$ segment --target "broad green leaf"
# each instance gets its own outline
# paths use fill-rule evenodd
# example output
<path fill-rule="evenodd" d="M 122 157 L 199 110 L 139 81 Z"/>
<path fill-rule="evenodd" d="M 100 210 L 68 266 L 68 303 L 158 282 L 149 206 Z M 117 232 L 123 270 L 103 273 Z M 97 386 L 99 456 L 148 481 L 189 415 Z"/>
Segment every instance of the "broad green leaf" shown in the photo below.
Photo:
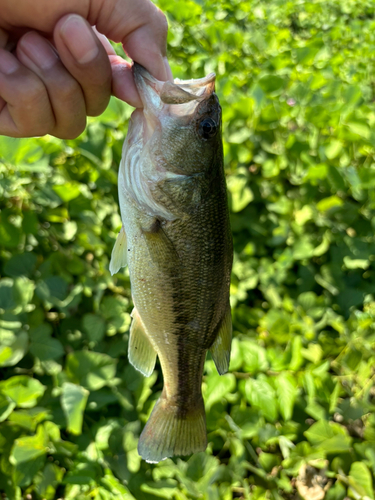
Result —
<path fill-rule="evenodd" d="M 285 420 L 290 420 L 292 416 L 295 402 L 297 395 L 297 386 L 296 382 L 294 378 L 289 372 L 283 372 L 275 378 L 275 382 L 279 408 L 280 413 Z"/>
<path fill-rule="evenodd" d="M 55 498 L 55 494 L 57 485 L 61 482 L 63 475 L 63 469 L 52 463 L 47 463 L 42 471 L 38 472 L 34 480 L 34 484 L 36 485 L 36 490 L 39 496 L 47 500 L 52 500 Z"/>
<path fill-rule="evenodd" d="M 16 404 L 9 396 L 6 396 L 1 393 L 0 394 L 0 422 L 1 422 L 7 419 L 13 410 L 15 408 Z"/>
<path fill-rule="evenodd" d="M 13 280 L 8 278 L 4 278 L 0 280 L 0 310 L 3 309 L 1 310 L 13 309 L 16 305 L 16 304 L 13 297 Z"/>
<path fill-rule="evenodd" d="M 16 375 L 4 381 L 0 382 L 0 392 L 12 399 L 19 408 L 30 408 L 36 405 L 38 400 L 45 392 L 46 388 L 39 380 L 23 375 Z"/>
<path fill-rule="evenodd" d="M 268 364 L 266 354 L 266 350 L 254 342 L 249 341 L 245 339 L 240 343 L 240 347 L 243 361 L 242 365 L 245 372 L 253 374 L 259 371 L 264 371 L 268 369 Z"/>
<path fill-rule="evenodd" d="M 80 185 L 77 183 L 73 182 L 69 182 L 64 184 L 54 186 L 53 189 L 57 195 L 61 198 L 63 202 L 67 202 L 72 200 L 76 198 L 81 192 Z"/>
<path fill-rule="evenodd" d="M 328 422 L 322 419 L 321 421 L 314 423 L 304 434 L 312 445 L 318 446 L 328 453 L 342 453 L 350 450 L 352 439 L 345 428 L 336 423 Z"/>
<path fill-rule="evenodd" d="M 32 252 L 26 252 L 24 253 L 15 255 L 10 258 L 6 263 L 4 267 L 4 271 L 7 275 L 11 277 L 24 276 L 30 277 L 34 270 L 36 265 L 37 259 L 37 255 Z"/>
<path fill-rule="evenodd" d="M 360 136 L 365 139 L 369 139 L 370 135 L 370 129 L 367 124 L 359 121 L 354 121 L 347 123 L 347 125 L 348 129 L 349 128 L 351 132 Z"/>
<path fill-rule="evenodd" d="M 89 391 L 78 385 L 67 382 L 62 385 L 61 405 L 64 411 L 68 424 L 67 428 L 69 432 L 77 435 L 81 434 L 83 419 L 83 415 L 89 394 Z"/>
<path fill-rule="evenodd" d="M 276 420 L 278 415 L 277 400 L 275 391 L 269 383 L 264 379 L 248 379 L 246 382 L 245 388 L 247 399 L 251 405 L 261 410 L 264 416 L 268 420 L 272 422 Z"/>
<path fill-rule="evenodd" d="M 325 148 L 325 153 L 327 157 L 327 158 L 331 160 L 337 157 L 342 150 L 342 145 L 341 141 L 337 140 L 332 140 Z"/>
<path fill-rule="evenodd" d="M 344 201 L 337 196 L 335 195 L 327 198 L 325 198 L 318 202 L 316 206 L 319 211 L 321 212 L 325 212 L 333 208 L 338 208 L 342 206 Z"/>
<path fill-rule="evenodd" d="M 37 428 L 38 424 L 51 417 L 51 413 L 45 408 L 37 407 L 29 409 L 24 409 L 13 411 L 9 417 L 9 422 L 12 422 L 28 430 L 29 431 L 33 431 Z"/>
<path fill-rule="evenodd" d="M 26 332 L 21 330 L 17 333 L 7 330 L 0 329 L 0 366 L 13 366 L 17 364 L 24 356 L 27 350 L 29 342 L 29 338 Z"/>
<path fill-rule="evenodd" d="M 105 334 L 106 329 L 106 325 L 104 321 L 100 316 L 93 314 L 89 313 L 84 316 L 82 320 L 84 330 L 88 336 L 91 341 L 98 342 L 102 340 Z"/>
<path fill-rule="evenodd" d="M 239 212 L 245 208 L 253 199 L 253 194 L 249 185 L 248 181 L 248 177 L 244 168 L 240 168 L 235 175 L 228 177 L 227 182 L 228 189 L 231 195 L 231 207 L 233 212 Z"/>
<path fill-rule="evenodd" d="M 57 359 L 64 354 L 64 350 L 63 346 L 59 340 L 52 338 L 50 334 L 51 332 L 49 325 L 44 324 L 30 331 L 30 337 L 31 341 L 30 348 L 30 352 L 37 358 L 41 361 L 44 361 Z"/>
<path fill-rule="evenodd" d="M 105 354 L 87 351 L 76 351 L 78 352 L 70 353 L 67 357 L 66 372 L 70 380 L 74 383 L 79 384 L 91 390 L 97 390 L 106 385 L 110 385 L 116 373 L 116 360 Z"/>
<path fill-rule="evenodd" d="M 78 464 L 75 468 L 67 473 L 64 478 L 64 484 L 94 485 L 98 475 L 99 470 L 94 463 L 87 463 L 83 462 Z"/>
<path fill-rule="evenodd" d="M 371 474 L 368 468 L 365 463 L 361 462 L 353 462 L 350 469 L 349 478 L 349 482 L 350 486 L 349 491 L 351 491 L 355 499 L 356 498 L 366 498 L 374 499 L 374 495 L 373 484 Z"/>
<path fill-rule="evenodd" d="M 214 404 L 218 402 L 228 394 L 234 389 L 236 384 L 234 375 L 229 373 L 221 376 L 215 372 L 214 372 L 209 375 L 206 380 L 206 389 L 204 392 L 205 403 L 205 407 L 209 410 Z"/>
<path fill-rule="evenodd" d="M 34 459 L 41 455 L 45 455 L 47 450 L 44 432 L 42 426 L 39 426 L 37 433 L 34 436 L 24 437 L 16 439 L 10 455 L 10 460 L 13 465 L 17 465 Z"/>

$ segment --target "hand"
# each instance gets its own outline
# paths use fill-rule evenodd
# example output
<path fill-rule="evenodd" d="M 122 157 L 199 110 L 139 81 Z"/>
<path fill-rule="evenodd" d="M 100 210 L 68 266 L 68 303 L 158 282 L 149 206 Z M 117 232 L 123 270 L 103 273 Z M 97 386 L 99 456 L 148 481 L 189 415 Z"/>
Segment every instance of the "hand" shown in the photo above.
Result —
<path fill-rule="evenodd" d="M 146 67 L 159 80 L 171 80 L 171 72 L 166 57 L 167 22 L 165 16 L 148 0 L 67 0 L 63 2 L 47 0 L 0 0 L 0 134 L 15 137 L 29 137 L 50 134 L 63 139 L 75 138 L 84 130 L 87 116 L 96 116 L 104 111 L 108 103 L 111 93 L 135 107 L 142 105 L 134 83 L 130 64 L 116 54 L 106 37 L 116 42 L 122 42 L 125 51 L 129 57 Z"/>

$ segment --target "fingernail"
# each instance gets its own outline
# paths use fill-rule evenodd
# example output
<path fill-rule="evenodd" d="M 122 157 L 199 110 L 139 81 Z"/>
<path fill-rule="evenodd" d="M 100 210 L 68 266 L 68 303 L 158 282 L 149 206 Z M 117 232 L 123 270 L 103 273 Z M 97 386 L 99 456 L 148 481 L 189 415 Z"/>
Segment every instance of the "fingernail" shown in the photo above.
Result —
<path fill-rule="evenodd" d="M 71 14 L 65 21 L 61 27 L 60 33 L 64 41 L 71 53 L 78 63 L 83 64 L 90 62 L 98 55 L 99 49 L 95 39 L 95 36 L 92 30 L 87 24 L 84 19 L 77 15 Z"/>
<path fill-rule="evenodd" d="M 34 32 L 29 32 L 21 39 L 20 43 L 20 47 L 25 54 L 40 68 L 45 70 L 49 69 L 55 65 L 58 59 L 57 55 L 52 48 L 49 43 L 36 33 Z"/>
<path fill-rule="evenodd" d="M 16 71 L 20 66 L 15 57 L 7 51 L 0 49 L 0 71 L 8 75 Z"/>

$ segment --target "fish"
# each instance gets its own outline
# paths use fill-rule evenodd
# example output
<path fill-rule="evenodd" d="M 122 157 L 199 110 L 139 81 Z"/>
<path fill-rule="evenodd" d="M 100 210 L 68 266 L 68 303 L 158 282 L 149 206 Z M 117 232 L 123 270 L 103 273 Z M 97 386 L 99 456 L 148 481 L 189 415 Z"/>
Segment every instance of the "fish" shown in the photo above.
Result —
<path fill-rule="evenodd" d="M 199 79 L 164 82 L 157 80 L 141 65 L 134 63 L 133 69 L 134 79 L 144 107 L 132 113 L 119 169 L 118 188 L 122 226 L 113 248 L 110 265 L 112 275 L 128 264 L 134 306 L 129 336 L 128 355 L 130 363 L 146 377 L 153 372 L 158 356 L 163 374 L 164 387 L 139 438 L 138 454 L 149 463 L 156 463 L 169 457 L 189 455 L 207 449 L 206 419 L 201 387 L 206 354 L 209 350 L 220 375 L 226 373 L 229 366 L 232 332 L 232 326 L 229 293 L 233 253 L 224 168 L 222 139 L 221 108 L 215 90 L 215 73 Z"/>

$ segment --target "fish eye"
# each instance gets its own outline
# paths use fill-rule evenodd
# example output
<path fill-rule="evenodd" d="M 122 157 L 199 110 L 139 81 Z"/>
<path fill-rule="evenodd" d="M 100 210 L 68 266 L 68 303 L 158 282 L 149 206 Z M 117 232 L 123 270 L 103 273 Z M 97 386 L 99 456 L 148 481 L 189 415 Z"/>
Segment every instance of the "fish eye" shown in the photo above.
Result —
<path fill-rule="evenodd" d="M 208 139 L 212 137 L 216 134 L 218 128 L 216 123 L 210 118 L 206 118 L 200 122 L 199 127 L 199 133 L 203 139 Z"/>

